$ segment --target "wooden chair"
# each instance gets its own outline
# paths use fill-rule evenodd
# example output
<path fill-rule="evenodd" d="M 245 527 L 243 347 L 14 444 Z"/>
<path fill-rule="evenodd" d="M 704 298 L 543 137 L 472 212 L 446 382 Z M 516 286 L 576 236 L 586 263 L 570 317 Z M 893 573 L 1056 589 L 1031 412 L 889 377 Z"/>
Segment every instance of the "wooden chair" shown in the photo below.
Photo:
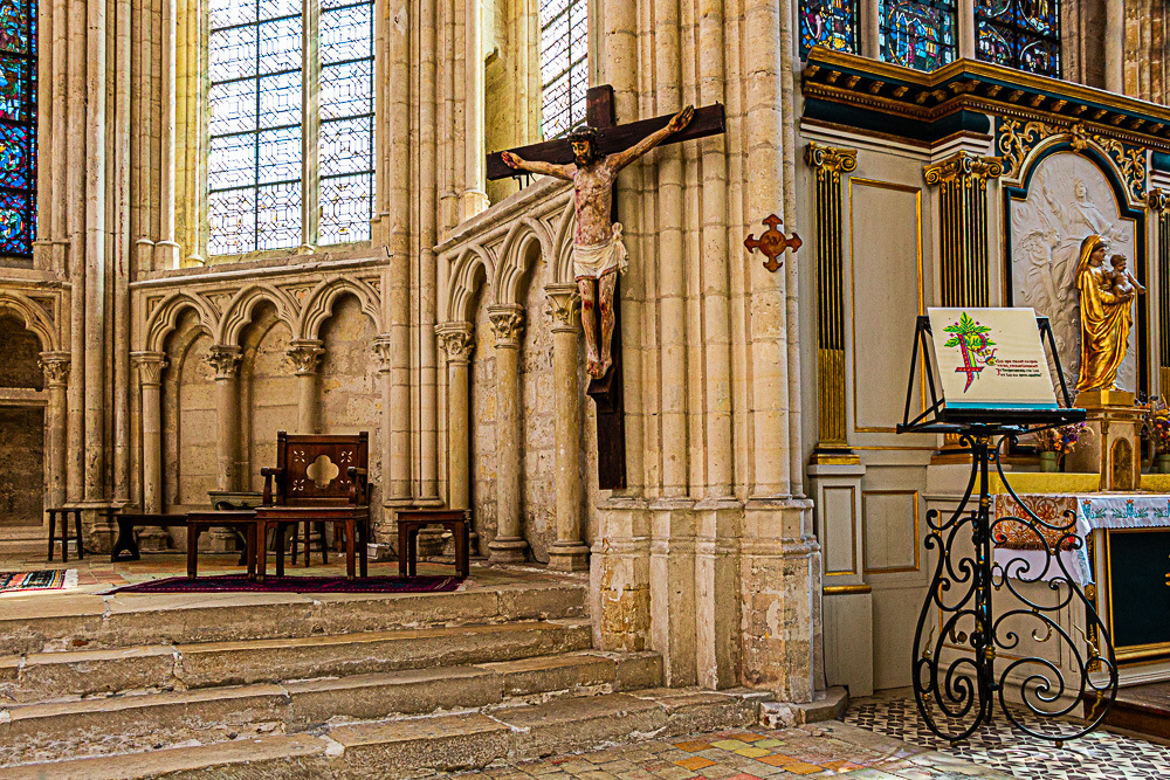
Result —
<path fill-rule="evenodd" d="M 347 578 L 355 579 L 355 552 L 360 560 L 360 576 L 367 576 L 367 543 L 369 527 L 368 433 L 334 435 L 292 434 L 281 431 L 277 433 L 277 466 L 260 471 L 265 480 L 261 504 L 256 510 L 258 540 L 265 540 L 269 526 L 276 529 L 277 576 L 284 576 L 284 536 L 288 525 L 305 527 L 306 561 L 308 557 L 308 530 L 311 523 L 331 523 L 345 534 Z M 266 555 L 263 550 L 263 541 L 258 541 L 258 578 L 263 581 L 266 574 Z"/>

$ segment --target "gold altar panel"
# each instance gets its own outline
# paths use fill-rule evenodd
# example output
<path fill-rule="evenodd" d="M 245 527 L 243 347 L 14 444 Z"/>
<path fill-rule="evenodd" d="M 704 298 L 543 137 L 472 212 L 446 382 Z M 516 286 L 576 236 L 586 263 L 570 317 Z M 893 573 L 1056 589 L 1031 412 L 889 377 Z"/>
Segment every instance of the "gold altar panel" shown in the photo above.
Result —
<path fill-rule="evenodd" d="M 852 323 L 853 427 L 855 432 L 894 433 L 894 422 L 901 419 L 905 397 L 906 372 L 911 351 L 916 316 L 924 312 L 922 187 L 854 177 L 849 180 L 851 319 Z"/>
<path fill-rule="evenodd" d="M 858 570 L 855 552 L 855 488 L 851 486 L 826 486 L 823 491 L 824 501 L 821 510 L 821 537 L 825 576 L 856 575 Z M 836 522 L 826 522 L 826 518 L 834 518 Z M 843 522 L 846 517 L 849 522 Z"/>
<path fill-rule="evenodd" d="M 869 574 L 890 574 L 918 571 L 920 563 L 919 545 L 919 494 L 917 490 L 862 490 L 862 516 L 864 555 L 864 573 Z"/>

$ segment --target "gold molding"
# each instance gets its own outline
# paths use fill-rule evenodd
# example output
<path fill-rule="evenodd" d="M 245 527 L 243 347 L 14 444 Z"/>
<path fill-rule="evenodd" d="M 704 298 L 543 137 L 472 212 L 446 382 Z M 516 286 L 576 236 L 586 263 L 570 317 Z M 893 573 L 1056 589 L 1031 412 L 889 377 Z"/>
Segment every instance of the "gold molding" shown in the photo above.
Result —
<path fill-rule="evenodd" d="M 845 585 L 823 586 L 823 595 L 865 594 L 872 593 L 872 586 L 868 584 L 857 584 L 855 585 Z"/>
<path fill-rule="evenodd" d="M 967 186 L 974 184 L 985 184 L 989 180 L 1000 176 L 1004 173 L 1003 159 L 999 157 L 981 157 L 965 150 L 961 150 L 954 155 L 940 162 L 928 165 L 924 169 L 926 184 L 943 184 L 957 181 Z"/>
<path fill-rule="evenodd" d="M 996 157 L 980 157 L 965 151 L 960 151 L 950 158 L 924 168 L 924 176 L 927 184 L 939 186 L 940 214 L 939 240 L 941 305 L 946 306 L 987 306 L 990 302 L 990 276 L 986 185 L 989 180 L 1003 174 L 1003 159 Z"/>
<path fill-rule="evenodd" d="M 1167 527 L 1154 527 L 1150 528 L 1126 528 L 1102 529 L 1104 538 L 1104 555 L 1107 615 L 1106 623 L 1110 637 L 1116 637 L 1113 616 L 1113 589 L 1111 543 L 1112 532 L 1133 533 L 1167 532 Z M 1170 655 L 1170 641 L 1124 646 L 1115 644 L 1116 659 L 1120 662 L 1132 659 L 1139 659 Z"/>
<path fill-rule="evenodd" d="M 862 574 L 889 574 L 915 572 L 920 571 L 921 566 L 919 538 L 920 532 L 920 499 L 919 490 L 885 489 L 861 490 L 862 512 Z M 867 522 L 866 499 L 868 495 L 906 495 L 912 497 L 913 507 L 914 529 L 912 544 L 914 555 L 914 565 L 909 567 L 868 567 L 867 562 Z"/>
<path fill-rule="evenodd" d="M 1148 205 L 1157 215 L 1157 238 L 1156 242 L 1157 254 L 1154 260 L 1157 270 L 1157 285 L 1159 349 L 1159 390 L 1164 399 L 1170 391 L 1170 191 L 1158 188 L 1151 188 L 1148 193 Z"/>

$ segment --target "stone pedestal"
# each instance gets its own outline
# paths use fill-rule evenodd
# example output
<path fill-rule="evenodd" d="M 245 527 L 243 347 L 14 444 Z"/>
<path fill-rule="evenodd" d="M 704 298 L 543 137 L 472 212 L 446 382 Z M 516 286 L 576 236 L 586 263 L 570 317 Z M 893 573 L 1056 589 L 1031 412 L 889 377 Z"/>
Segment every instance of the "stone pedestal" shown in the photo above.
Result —
<path fill-rule="evenodd" d="M 1076 450 L 1066 458 L 1066 471 L 1097 473 L 1101 475 L 1099 489 L 1129 491 L 1139 489 L 1141 460 L 1139 447 L 1142 413 L 1134 404 L 1134 394 L 1122 391 L 1090 391 L 1077 394 L 1076 405 L 1087 410 L 1086 425 L 1093 433 L 1078 442 Z"/>

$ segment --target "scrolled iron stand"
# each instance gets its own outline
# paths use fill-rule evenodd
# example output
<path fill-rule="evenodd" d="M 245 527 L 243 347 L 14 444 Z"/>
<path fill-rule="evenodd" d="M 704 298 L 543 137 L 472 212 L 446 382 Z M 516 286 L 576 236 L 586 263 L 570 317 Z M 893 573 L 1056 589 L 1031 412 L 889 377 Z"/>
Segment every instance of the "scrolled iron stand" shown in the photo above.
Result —
<path fill-rule="evenodd" d="M 954 512 L 927 511 L 926 549 L 937 550 L 937 562 L 915 631 L 912 683 L 917 706 L 931 732 L 950 741 L 963 740 L 992 719 L 995 699 L 1012 725 L 1028 734 L 1061 744 L 1089 733 L 1101 723 L 1116 699 L 1118 677 L 1112 640 L 1093 605 L 1067 568 L 1062 551 L 1076 553 L 1084 543 L 1076 533 L 1075 512 L 1066 512 L 1061 526 L 1040 518 L 1019 499 L 1003 471 L 1002 446 L 1025 434 L 1084 420 L 1085 410 L 1072 408 L 1048 318 L 1036 318 L 1059 377 L 1065 408 L 1054 410 L 947 410 L 938 395 L 930 358 L 928 317 L 920 316 L 917 323 L 904 415 L 897 432 L 955 434 L 971 457 L 971 472 L 962 498 Z M 1045 553 L 1042 565 L 1022 557 L 995 563 L 992 547 L 1007 540 L 1006 527 L 1013 524 Z M 1024 516 L 992 518 L 990 483 L 993 468 Z M 931 403 L 923 413 L 911 419 L 911 402 L 916 388 L 920 353 Z M 1084 608 L 1085 628 L 1073 635 L 1057 620 L 1057 613 L 1076 603 Z M 1033 641 L 1052 649 L 1048 657 L 1020 655 L 1023 632 Z M 1006 591 L 1015 601 L 997 617 L 993 609 L 993 594 Z M 1033 590 L 1040 583 L 1052 598 L 1042 602 Z M 996 662 L 1002 652 L 1005 662 L 997 673 Z M 965 538 L 970 538 L 970 551 L 962 549 Z M 1076 673 L 1075 684 L 1065 675 Z"/>

